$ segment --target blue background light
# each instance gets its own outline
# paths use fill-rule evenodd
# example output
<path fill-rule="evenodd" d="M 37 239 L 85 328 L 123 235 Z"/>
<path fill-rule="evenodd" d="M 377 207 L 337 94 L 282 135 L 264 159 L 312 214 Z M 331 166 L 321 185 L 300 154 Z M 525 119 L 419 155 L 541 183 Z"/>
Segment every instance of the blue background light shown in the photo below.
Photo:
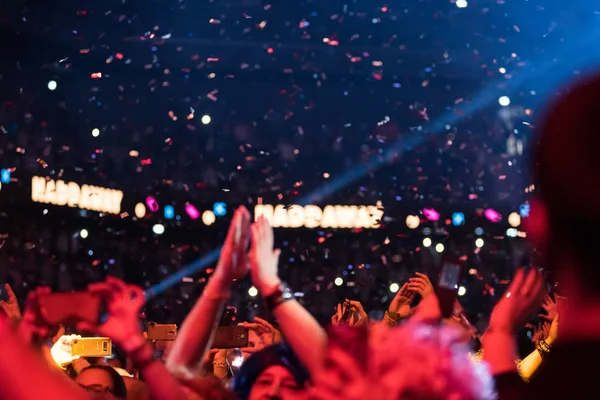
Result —
<path fill-rule="evenodd" d="M 465 217 L 463 213 L 461 212 L 457 212 L 452 214 L 452 222 L 454 226 L 459 226 L 464 224 L 465 222 Z"/>
<path fill-rule="evenodd" d="M 11 175 L 10 170 L 6 169 L 2 169 L 0 173 L 0 181 L 5 184 L 11 183 L 10 182 L 10 177 Z"/>
<path fill-rule="evenodd" d="M 175 213 L 174 212 L 174 207 L 170 205 L 166 205 L 164 208 L 164 217 L 169 220 L 174 218 Z"/>
<path fill-rule="evenodd" d="M 519 211 L 520 215 L 522 218 L 526 218 L 529 217 L 530 211 L 530 204 L 522 204 L 520 207 Z"/>
<path fill-rule="evenodd" d="M 227 207 L 225 203 L 221 202 L 215 202 L 213 208 L 213 212 L 215 215 L 216 216 L 221 217 L 226 215 L 227 211 Z"/>

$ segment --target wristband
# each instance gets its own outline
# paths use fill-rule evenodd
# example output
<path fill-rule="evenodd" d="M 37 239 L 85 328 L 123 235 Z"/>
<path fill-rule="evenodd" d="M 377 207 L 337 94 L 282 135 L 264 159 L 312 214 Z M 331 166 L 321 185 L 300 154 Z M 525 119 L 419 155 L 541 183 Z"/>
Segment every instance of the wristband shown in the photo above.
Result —
<path fill-rule="evenodd" d="M 274 293 L 273 293 L 263 298 L 267 309 L 272 312 L 280 305 L 285 302 L 294 299 L 294 295 L 293 293 L 286 283 L 281 283 L 277 288 Z"/>

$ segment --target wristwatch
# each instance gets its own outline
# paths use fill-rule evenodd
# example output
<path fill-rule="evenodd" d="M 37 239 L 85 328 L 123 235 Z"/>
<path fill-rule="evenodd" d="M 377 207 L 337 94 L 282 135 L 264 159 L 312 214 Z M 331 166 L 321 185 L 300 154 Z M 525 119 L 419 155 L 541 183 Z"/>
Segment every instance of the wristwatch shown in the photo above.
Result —
<path fill-rule="evenodd" d="M 272 311 L 281 304 L 289 300 L 294 299 L 294 295 L 292 291 L 286 283 L 281 283 L 273 293 L 263 298 L 266 306 L 269 311 Z"/>

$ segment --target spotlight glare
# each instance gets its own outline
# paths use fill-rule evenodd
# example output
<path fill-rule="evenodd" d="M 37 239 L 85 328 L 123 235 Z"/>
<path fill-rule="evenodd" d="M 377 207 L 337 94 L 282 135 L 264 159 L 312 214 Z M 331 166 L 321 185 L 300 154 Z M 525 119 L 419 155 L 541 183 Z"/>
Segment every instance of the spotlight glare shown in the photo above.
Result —
<path fill-rule="evenodd" d="M 88 231 L 85 229 L 81 229 L 79 236 L 83 239 L 86 239 L 88 236 Z"/>
<path fill-rule="evenodd" d="M 398 292 L 400 288 L 399 284 L 394 282 L 395 283 L 390 284 L 390 286 L 389 288 L 392 293 L 396 293 Z"/>
<path fill-rule="evenodd" d="M 209 226 L 213 224 L 216 220 L 216 216 L 215 215 L 212 211 L 208 210 L 207 210 L 203 212 L 202 217 L 202 221 L 205 225 Z"/>
<path fill-rule="evenodd" d="M 463 296 L 465 295 L 467 290 L 466 289 L 464 286 L 459 286 L 458 291 L 458 296 Z"/>
<path fill-rule="evenodd" d="M 423 239 L 423 246 L 427 248 L 431 246 L 432 242 L 430 238 L 427 237 Z"/>
<path fill-rule="evenodd" d="M 510 226 L 515 228 L 519 226 L 521 223 L 521 217 L 519 214 L 519 213 L 514 212 L 510 214 L 508 218 L 508 222 Z"/>
<path fill-rule="evenodd" d="M 155 224 L 152 229 L 155 234 L 157 235 L 161 235 L 164 233 L 165 229 L 165 227 L 161 224 Z"/>
<path fill-rule="evenodd" d="M 436 252 L 441 253 L 444 251 L 444 245 L 442 243 L 438 243 L 435 248 Z"/>
<path fill-rule="evenodd" d="M 509 97 L 507 96 L 501 96 L 498 101 L 500 105 L 504 107 L 509 106 L 511 102 Z"/>
<path fill-rule="evenodd" d="M 204 115 L 203 117 L 202 115 L 201 122 L 206 125 L 211 123 L 211 117 L 208 115 Z"/>
<path fill-rule="evenodd" d="M 258 289 L 256 287 L 252 286 L 248 289 L 248 295 L 251 297 L 256 297 L 258 294 Z"/>
<path fill-rule="evenodd" d="M 409 229 L 416 229 L 419 227 L 420 223 L 420 219 L 418 216 L 414 215 L 408 215 L 406 218 L 406 224 Z"/>
<path fill-rule="evenodd" d="M 57 82 L 53 80 L 49 81 L 47 86 L 49 90 L 54 91 L 57 87 Z"/>
<path fill-rule="evenodd" d="M 134 212 L 137 218 L 141 219 L 145 217 L 146 213 L 146 207 L 143 203 L 139 202 L 141 203 L 137 203 L 135 207 Z"/>
<path fill-rule="evenodd" d="M 337 286 L 342 286 L 344 281 L 343 280 L 341 277 L 337 277 L 336 279 L 335 277 L 334 284 Z"/>
<path fill-rule="evenodd" d="M 468 4 L 467 0 L 456 0 L 456 6 L 459 8 L 465 8 L 469 5 Z"/>

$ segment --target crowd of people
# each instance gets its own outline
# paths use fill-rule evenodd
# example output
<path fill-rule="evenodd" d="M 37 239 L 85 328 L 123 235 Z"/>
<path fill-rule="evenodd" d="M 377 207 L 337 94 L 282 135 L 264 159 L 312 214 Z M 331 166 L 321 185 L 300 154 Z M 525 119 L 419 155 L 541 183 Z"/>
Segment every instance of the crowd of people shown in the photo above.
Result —
<path fill-rule="evenodd" d="M 573 1 L 571 11 L 551 5 L 467 2 L 387 4 L 298 1 L 288 7 L 251 0 L 207 2 L 148 0 L 143 7 L 123 0 L 84 5 L 11 3 L 0 21 L 0 42 L 7 50 L 0 67 L 0 400 L 59 399 L 205 400 L 352 399 L 512 399 L 595 398 L 593 361 L 600 352 L 600 274 L 595 261 L 595 228 L 600 224 L 600 194 L 594 185 L 598 165 L 595 108 L 600 102 L 600 76 L 590 76 L 569 86 L 545 105 L 544 119 L 538 103 L 562 76 L 586 69 L 582 37 L 593 39 L 598 15 L 592 3 Z M 320 204 L 377 205 L 385 212 L 376 229 L 278 229 L 252 210 L 255 204 Z M 113 215 L 31 202 L 32 175 L 124 191 L 123 213 Z M 185 215 L 185 206 L 222 202 L 227 210 L 210 226 Z M 133 205 L 151 196 L 159 209 L 134 217 Z M 218 260 L 180 274 L 218 250 Z M 519 212 L 519 223 L 506 224 L 510 212 Z M 406 215 L 419 219 L 418 228 L 410 228 Z M 433 208 L 440 219 L 424 215 Z M 166 206 L 175 210 L 167 219 Z"/>
<path fill-rule="evenodd" d="M 86 294 L 103 302 L 105 315 L 90 316 L 88 304 L 78 304 L 85 312 L 70 311 L 64 315 L 49 306 L 50 287 L 31 288 L 22 313 L 17 298 L 8 283 L 0 321 L 0 369 L 1 397 L 6 399 L 61 398 L 137 398 L 180 399 L 188 398 L 305 399 L 485 399 L 556 398 L 575 393 L 577 398 L 593 398 L 593 368 L 574 369 L 599 352 L 597 297 L 599 279 L 591 245 L 600 199 L 596 189 L 588 187 L 598 169 L 593 131 L 600 78 L 592 77 L 552 104 L 540 128 L 540 138 L 534 154 L 537 189 L 528 224 L 529 239 L 539 251 L 539 260 L 517 270 L 505 292 L 492 310 L 487 328 L 482 333 L 470 323 L 455 295 L 446 313 L 448 293 L 456 293 L 443 274 L 435 286 L 429 276 L 418 271 L 406 281 L 389 304 L 381 321 L 370 318 L 359 301 L 347 299 L 339 304 L 325 330 L 282 280 L 278 268 L 281 251 L 275 247 L 274 233 L 267 219 L 258 215 L 253 223 L 249 211 L 242 205 L 235 211 L 217 263 L 201 294 L 172 339 L 155 341 L 139 324 L 139 316 L 147 298 L 142 288 L 113 277 L 88 285 Z M 212 345 L 227 304 L 238 281 L 248 276 L 259 292 L 269 316 L 239 323 L 242 335 L 226 339 L 227 344 L 243 338 L 244 346 L 219 348 Z M 112 340 L 118 349 L 115 359 L 80 357 L 72 349 L 85 331 Z M 541 321 L 532 340 L 534 348 L 524 359 L 519 359 L 516 335 L 542 309 Z M 562 210 L 576 203 L 585 211 L 580 218 L 566 217 Z M 555 161 L 558 153 L 570 162 L 558 167 Z M 563 144 L 568 136 L 571 145 L 566 154 Z"/>

